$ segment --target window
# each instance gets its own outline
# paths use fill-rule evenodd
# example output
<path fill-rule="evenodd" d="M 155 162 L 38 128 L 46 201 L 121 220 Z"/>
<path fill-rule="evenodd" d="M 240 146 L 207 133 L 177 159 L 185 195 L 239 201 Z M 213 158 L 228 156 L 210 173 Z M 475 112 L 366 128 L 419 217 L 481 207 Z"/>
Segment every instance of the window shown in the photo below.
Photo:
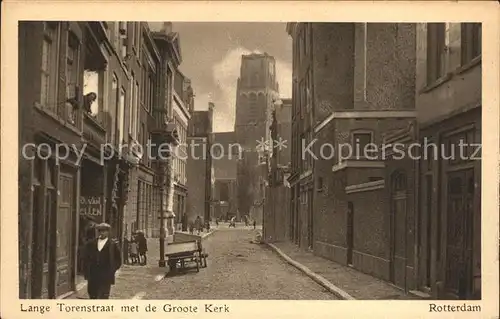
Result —
<path fill-rule="evenodd" d="M 145 79 L 146 77 L 146 70 L 144 66 L 141 71 L 142 75 L 141 77 L 142 81 L 142 85 L 140 94 L 141 98 L 140 100 L 143 107 L 146 107 L 146 97 L 147 87 Z"/>
<path fill-rule="evenodd" d="M 57 34 L 57 24 L 45 22 L 44 25 L 44 35 L 42 47 L 41 77 L 40 100 L 40 104 L 45 108 L 55 113 L 57 112 L 56 102 L 57 70 Z"/>
<path fill-rule="evenodd" d="M 136 24 L 135 22 L 131 22 L 130 33 L 130 35 L 129 42 L 135 54 L 136 52 L 136 47 L 137 49 L 136 42 L 136 35 L 137 31 Z"/>
<path fill-rule="evenodd" d="M 84 72 L 83 95 L 84 95 L 84 110 L 90 115 L 94 117 L 98 115 L 101 110 L 100 102 L 102 101 L 103 91 L 102 86 L 103 82 L 103 71 L 94 71 L 85 69 Z"/>
<path fill-rule="evenodd" d="M 142 143 L 143 149 L 146 149 L 147 145 L 147 137 L 145 128 L 145 124 L 143 123 L 141 123 L 141 127 L 140 136 L 141 140 L 140 142 Z M 143 156 L 143 163 L 146 164 L 147 162 L 147 156 Z"/>
<path fill-rule="evenodd" d="M 137 54 L 138 51 L 139 53 L 140 43 L 140 22 L 135 22 L 134 25 L 133 30 L 134 28 L 133 39 L 133 44 L 135 48 Z"/>
<path fill-rule="evenodd" d="M 118 135 L 117 133 L 118 139 L 118 144 L 120 144 L 124 142 L 124 137 L 125 125 L 124 120 L 125 104 L 126 92 L 124 88 L 122 87 L 120 91 L 119 102 L 119 106 L 117 112 L 118 124 L 117 122 L 118 128 Z"/>
<path fill-rule="evenodd" d="M 372 143 L 372 134 L 370 133 L 366 133 L 362 132 L 364 133 L 353 133 L 352 153 L 356 159 L 364 158 L 366 154 L 365 150 L 367 145 L 371 143 Z"/>
<path fill-rule="evenodd" d="M 142 82 L 143 80 L 142 101 L 143 107 L 149 112 L 151 111 L 155 98 L 155 74 L 151 68 L 147 60 L 145 60 L 144 63 Z"/>
<path fill-rule="evenodd" d="M 76 101 L 79 94 L 78 90 L 79 66 L 79 40 L 72 32 L 68 32 L 68 43 L 66 57 L 66 98 L 69 102 L 71 100 Z M 69 122 L 74 124 L 76 122 L 77 108 L 77 104 L 67 103 L 67 118 Z"/>
<path fill-rule="evenodd" d="M 135 75 L 133 71 L 131 74 L 130 91 L 129 98 L 130 96 L 129 107 L 129 126 L 128 133 L 133 136 L 133 128 L 135 124 L 136 117 L 134 115 L 135 91 Z"/>
<path fill-rule="evenodd" d="M 149 113 L 152 110 L 155 98 L 155 88 L 154 83 L 155 85 L 154 76 L 154 75 L 151 71 L 148 75 L 148 91 L 149 95 L 148 100 L 148 105 L 146 106 Z"/>
<path fill-rule="evenodd" d="M 111 88 L 111 96 L 110 94 L 111 101 L 110 105 L 112 106 L 111 109 L 111 113 L 110 115 L 112 119 L 116 117 L 117 116 L 116 111 L 118 108 L 118 79 L 115 73 L 112 77 Z M 110 140 L 115 143 L 116 129 L 116 125 L 115 121 L 111 121 L 111 127 L 109 128 L 111 133 Z"/>
<path fill-rule="evenodd" d="M 445 23 L 429 23 L 427 31 L 427 83 L 431 84 L 445 75 L 445 55 L 446 51 L 445 40 Z"/>
<path fill-rule="evenodd" d="M 122 59 L 126 57 L 128 52 L 127 49 L 128 25 L 128 23 L 124 21 L 122 21 L 119 23 L 120 29 L 120 45 Z"/>
<path fill-rule="evenodd" d="M 134 119 L 133 122 L 134 122 L 133 127 L 133 135 L 136 140 L 137 138 L 137 120 L 139 116 L 138 112 L 139 98 L 139 83 L 137 80 L 135 83 L 134 99 L 133 114 Z"/>
<path fill-rule="evenodd" d="M 116 52 L 120 52 L 121 48 L 120 43 L 121 38 L 120 35 L 120 23 L 119 21 L 115 21 L 113 24 L 113 44 L 116 51 Z"/>
<path fill-rule="evenodd" d="M 166 87 L 167 85 L 168 94 L 167 98 L 170 99 L 172 94 L 173 84 L 173 73 L 171 69 L 169 68 L 167 68 L 167 80 Z"/>
<path fill-rule="evenodd" d="M 482 49 L 482 36 L 481 32 L 482 28 L 482 23 L 462 23 L 461 26 L 461 37 L 462 59 L 462 65 L 467 64 L 475 58 L 481 55 Z"/>

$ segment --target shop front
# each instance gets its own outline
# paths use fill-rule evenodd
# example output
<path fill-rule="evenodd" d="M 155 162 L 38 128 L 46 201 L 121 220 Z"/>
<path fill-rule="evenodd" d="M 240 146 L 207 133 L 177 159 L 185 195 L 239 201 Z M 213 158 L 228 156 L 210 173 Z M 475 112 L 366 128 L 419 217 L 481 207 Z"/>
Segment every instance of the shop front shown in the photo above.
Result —
<path fill-rule="evenodd" d="M 61 161 L 50 155 L 55 147 L 54 143 L 41 139 L 36 144 L 39 150 L 42 143 L 46 149 L 33 159 L 32 184 L 33 236 L 31 293 L 31 298 L 53 299 L 64 295 L 74 290 L 76 271 L 76 248 L 77 238 L 76 233 L 78 222 L 77 213 L 78 209 L 79 183 L 80 171 L 73 153 L 67 160 Z"/>
<path fill-rule="evenodd" d="M 99 223 L 103 222 L 105 218 L 104 203 L 106 202 L 105 191 L 105 184 L 106 170 L 105 166 L 95 161 L 91 158 L 87 158 L 82 161 L 81 170 L 81 178 L 79 204 L 80 202 L 79 213 L 78 238 L 78 252 L 77 269 L 79 274 L 83 274 L 83 250 L 87 242 L 96 238 L 96 232 L 94 226 Z"/>

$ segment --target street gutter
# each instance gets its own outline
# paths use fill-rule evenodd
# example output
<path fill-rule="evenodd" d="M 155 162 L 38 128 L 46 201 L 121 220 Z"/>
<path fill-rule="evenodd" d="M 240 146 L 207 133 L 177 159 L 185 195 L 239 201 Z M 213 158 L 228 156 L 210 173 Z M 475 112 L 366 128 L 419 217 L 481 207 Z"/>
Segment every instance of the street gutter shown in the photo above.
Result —
<path fill-rule="evenodd" d="M 287 255 L 272 243 L 266 243 L 270 248 L 274 250 L 277 254 L 290 264 L 295 267 L 301 271 L 316 282 L 325 288 L 333 294 L 342 300 L 357 300 L 345 291 L 340 288 L 336 286 L 321 275 L 315 273 L 308 268 L 302 264 L 294 260 Z"/>

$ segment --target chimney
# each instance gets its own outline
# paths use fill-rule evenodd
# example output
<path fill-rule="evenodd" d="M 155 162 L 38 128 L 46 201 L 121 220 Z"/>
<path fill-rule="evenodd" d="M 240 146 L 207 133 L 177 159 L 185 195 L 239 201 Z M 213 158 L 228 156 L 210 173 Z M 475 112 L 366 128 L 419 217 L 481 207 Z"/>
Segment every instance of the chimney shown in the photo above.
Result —
<path fill-rule="evenodd" d="M 167 35 L 171 33 L 172 31 L 172 23 L 170 22 L 163 22 L 163 26 L 162 27 L 161 32 L 165 33 Z"/>

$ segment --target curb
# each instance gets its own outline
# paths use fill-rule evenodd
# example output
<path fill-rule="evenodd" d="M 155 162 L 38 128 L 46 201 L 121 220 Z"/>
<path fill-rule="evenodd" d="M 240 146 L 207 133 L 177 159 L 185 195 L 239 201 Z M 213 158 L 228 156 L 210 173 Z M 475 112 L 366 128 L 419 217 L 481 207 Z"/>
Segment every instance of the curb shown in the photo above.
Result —
<path fill-rule="evenodd" d="M 201 236 L 201 238 L 202 240 L 214 234 L 214 233 L 218 230 L 214 229 L 208 233 L 205 234 Z"/>
<path fill-rule="evenodd" d="M 290 264 L 298 269 L 304 273 L 316 282 L 338 297 L 343 300 L 357 300 L 355 298 L 340 288 L 336 286 L 329 281 L 325 278 L 315 273 L 308 268 L 302 264 L 292 259 L 277 247 L 270 243 L 266 244 L 271 248 L 281 257 Z"/>

